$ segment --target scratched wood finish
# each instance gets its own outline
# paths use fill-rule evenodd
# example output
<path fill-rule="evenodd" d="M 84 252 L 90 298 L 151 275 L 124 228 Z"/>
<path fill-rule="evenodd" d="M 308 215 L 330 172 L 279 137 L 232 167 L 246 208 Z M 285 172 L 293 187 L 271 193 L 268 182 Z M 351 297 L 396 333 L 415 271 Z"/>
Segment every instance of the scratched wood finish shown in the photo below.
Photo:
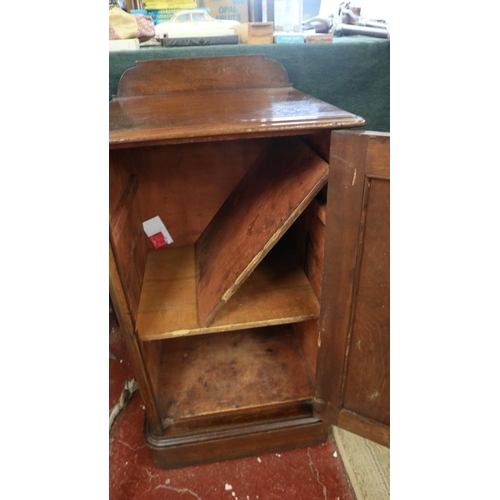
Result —
<path fill-rule="evenodd" d="M 211 431 L 176 437 L 159 436 L 150 429 L 146 421 L 145 437 L 149 452 L 155 466 L 161 469 L 171 469 L 220 461 L 308 447 L 323 443 L 331 433 L 332 426 L 309 415 L 302 418 L 288 419 L 278 418 L 261 423 L 257 422 L 248 425 L 225 428 L 213 426 Z"/>
<path fill-rule="evenodd" d="M 217 413 L 239 412 L 246 408 L 273 406 L 312 399 L 314 389 L 301 354 L 297 338 L 290 326 L 280 326 L 206 335 L 165 340 L 163 348 L 159 403 L 163 417 L 167 419 L 180 419 Z"/>
<path fill-rule="evenodd" d="M 355 434 L 380 444 L 383 446 L 390 447 L 390 427 L 379 422 L 361 417 L 358 413 L 353 413 L 345 409 L 341 409 L 338 415 L 337 427 L 339 427 Z"/>
<path fill-rule="evenodd" d="M 243 56 L 211 57 L 206 57 L 183 59 L 169 59 L 150 61 L 137 61 L 135 66 L 125 71 L 120 80 L 117 91 L 117 97 L 140 97 L 148 95 L 157 96 L 176 93 L 192 93 L 213 91 L 261 88 L 290 87 L 287 73 L 282 65 L 276 61 L 267 59 L 262 55 L 241 55 Z"/>
<path fill-rule="evenodd" d="M 322 190 L 328 175 L 330 131 L 364 125 L 363 119 L 291 88 L 282 66 L 258 56 L 140 62 L 124 76 L 109 109 L 110 187 L 110 293 L 124 331 L 146 409 L 145 441 L 157 467 L 177 467 L 315 444 L 325 440 L 335 416 L 362 419 L 350 410 L 332 411 L 332 400 L 336 405 L 338 360 L 341 366 L 339 395 L 350 394 L 342 366 L 346 342 L 337 361 L 339 341 L 328 328 L 334 307 L 325 303 L 340 279 L 330 268 L 337 255 L 325 253 L 325 277 L 320 284 L 321 264 L 317 250 L 322 246 L 321 226 L 327 221 L 325 239 L 333 242 L 328 227 L 333 214 L 340 212 L 348 223 L 353 216 L 328 200 L 327 214 L 311 202 Z M 192 303 L 201 304 L 206 335 L 185 335 L 173 338 L 150 337 L 159 320 L 141 323 L 144 313 L 167 317 L 172 311 L 138 311 L 143 298 L 153 309 L 164 292 L 178 290 L 181 303 L 185 279 L 168 282 L 156 288 L 170 264 L 157 266 L 152 277 L 148 275 L 149 257 L 158 258 L 163 251 L 154 251 L 143 231 L 142 221 L 160 214 L 174 238 L 173 252 L 196 244 L 195 270 L 187 280 L 199 286 Z M 300 265 L 284 275 L 265 255 L 276 250 L 284 262 L 290 253 Z M 239 319 L 226 322 L 227 315 L 241 315 L 244 305 L 237 297 L 245 294 L 253 300 L 263 293 L 268 298 L 251 308 Z M 303 315 L 304 301 L 297 283 L 306 282 L 314 316 Z M 307 206 L 317 213 L 313 224 L 307 215 L 296 221 Z M 266 315 L 282 300 L 288 304 L 279 314 Z M 170 318 L 179 319 L 183 314 L 183 305 L 177 303 Z M 368 163 L 359 151 L 351 158 L 355 162 Z M 340 156 L 350 149 L 335 141 Z M 322 319 L 318 319 L 318 296 L 322 298 Z M 373 152 L 373 162 L 380 158 L 380 152 Z M 300 280 L 291 278 L 300 268 Z M 280 325 L 260 327 L 276 320 Z M 260 328 L 249 327 L 248 321 L 258 324 Z M 183 274 L 181 265 L 174 271 Z M 320 205 L 327 201 L 319 195 Z M 347 180 L 356 184 L 354 175 Z M 359 426 L 364 429 L 366 417 Z"/>
<path fill-rule="evenodd" d="M 119 99 L 111 101 L 109 110 L 110 122 L 109 136 L 111 149 L 147 145 L 226 139 L 284 134 L 289 135 L 300 135 L 304 133 L 312 133 L 320 130 L 360 126 L 364 125 L 364 120 L 358 117 L 292 88 L 217 91 Z"/>
<path fill-rule="evenodd" d="M 110 213 L 109 228 L 110 245 L 112 247 L 122 285 L 126 291 L 126 296 L 129 310 L 134 326 L 136 321 L 144 271 L 145 267 L 148 248 L 148 241 L 143 232 L 141 218 L 137 204 L 138 181 L 136 176 L 132 175 L 123 184 L 120 190 L 120 198 L 116 202 L 116 196 L 110 195 L 110 201 L 115 205 Z M 115 187 L 112 192 L 117 192 Z"/>
<path fill-rule="evenodd" d="M 318 382 L 316 414 L 341 426 L 348 414 L 352 429 L 352 419 L 359 418 L 366 436 L 380 442 L 380 429 L 389 428 L 389 238 L 389 155 L 390 139 L 388 134 L 372 134 L 368 132 L 333 132 L 332 137 L 331 177 L 328 186 L 327 230 L 320 326 L 321 344 L 318 354 Z M 374 430 L 370 434 L 370 421 Z"/>
<path fill-rule="evenodd" d="M 268 255 L 220 312 L 209 327 L 200 326 L 197 317 L 197 307 L 194 250 L 193 246 L 179 248 L 167 247 L 149 253 L 140 300 L 137 327 L 139 336 L 142 341 L 219 332 L 302 321 L 319 317 L 319 303 L 303 270 L 294 263 L 280 255 Z"/>
<path fill-rule="evenodd" d="M 157 433 L 161 431 L 163 427 L 158 406 L 158 398 L 157 387 L 151 380 L 151 375 L 145 366 L 144 359 L 141 352 L 140 344 L 136 336 L 127 298 L 127 290 L 123 287 L 121 278 L 118 269 L 115 256 L 110 244 L 109 246 L 109 274 L 110 296 L 131 361 L 135 377 L 138 383 L 141 394 L 145 407 L 146 414 L 152 430 Z"/>
<path fill-rule="evenodd" d="M 314 134 L 331 129 L 361 126 L 366 122 L 361 118 L 299 91 L 290 86 L 286 73 L 280 64 L 257 55 L 248 56 L 157 60 L 141 61 L 124 73 L 118 87 L 118 96 L 111 100 L 109 110 L 109 141 L 110 149 L 186 142 L 280 135 Z"/>
<path fill-rule="evenodd" d="M 328 164 L 320 158 L 298 138 L 283 138 L 274 140 L 272 148 L 267 149 L 236 187 L 196 243 L 198 313 L 200 325 L 207 326 L 219 311 L 284 233 L 304 210 L 316 194 L 326 182 L 328 174 Z"/>
<path fill-rule="evenodd" d="M 365 208 L 365 216 L 363 236 L 363 246 L 358 269 L 358 279 L 352 323 L 352 327 L 343 401 L 343 407 L 351 412 L 368 417 L 387 426 L 390 424 L 389 403 L 390 363 L 389 354 L 390 302 L 389 269 L 390 263 L 389 212 L 389 184 L 388 180 L 372 179 L 367 183 L 364 202 Z"/>

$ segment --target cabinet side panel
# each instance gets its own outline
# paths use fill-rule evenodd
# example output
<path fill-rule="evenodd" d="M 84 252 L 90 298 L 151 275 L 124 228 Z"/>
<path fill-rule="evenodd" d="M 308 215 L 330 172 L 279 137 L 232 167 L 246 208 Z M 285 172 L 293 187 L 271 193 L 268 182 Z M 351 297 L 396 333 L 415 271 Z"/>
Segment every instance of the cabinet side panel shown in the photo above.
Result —
<path fill-rule="evenodd" d="M 157 341 L 147 341 L 145 342 L 139 342 L 142 353 L 144 364 L 150 380 L 151 390 L 156 401 L 158 400 L 159 392 L 159 380 L 161 356 L 162 343 Z"/>
<path fill-rule="evenodd" d="M 138 383 L 141 394 L 152 429 L 156 432 L 160 432 L 162 428 L 161 420 L 157 408 L 155 392 L 153 385 L 144 364 L 139 344 L 134 333 L 134 328 L 124 289 L 120 278 L 113 251 L 110 245 L 109 252 L 109 262 L 110 294 L 118 319 L 121 331 L 131 359 L 135 377 Z"/>
<path fill-rule="evenodd" d="M 109 210 L 110 218 L 115 211 L 123 195 L 127 185 L 127 183 L 132 172 L 129 161 L 127 162 L 128 150 L 123 150 L 114 152 L 110 151 L 109 156 Z"/>
<path fill-rule="evenodd" d="M 130 151 L 110 151 L 109 199 L 110 205 L 110 243 L 113 251 L 116 264 L 134 327 L 136 322 L 141 289 L 149 245 L 149 241 L 143 231 L 141 218 L 137 201 L 138 181 L 134 173 L 134 160 Z"/>

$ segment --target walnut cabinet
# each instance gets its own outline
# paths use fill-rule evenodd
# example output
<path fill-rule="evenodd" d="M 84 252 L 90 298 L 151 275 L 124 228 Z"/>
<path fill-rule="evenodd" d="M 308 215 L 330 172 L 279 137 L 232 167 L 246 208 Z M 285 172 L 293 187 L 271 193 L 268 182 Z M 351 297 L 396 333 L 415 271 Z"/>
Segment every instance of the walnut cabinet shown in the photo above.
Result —
<path fill-rule="evenodd" d="M 389 135 L 349 130 L 364 125 L 364 119 L 293 89 L 281 64 L 255 55 L 143 61 L 125 72 L 110 106 L 109 175 L 110 293 L 129 352 L 146 410 L 144 436 L 154 464 L 165 469 L 311 445 L 325 441 L 333 423 L 388 445 L 389 429 L 389 197 Z M 158 216 L 173 239 L 171 244 L 153 245 L 142 224 Z"/>

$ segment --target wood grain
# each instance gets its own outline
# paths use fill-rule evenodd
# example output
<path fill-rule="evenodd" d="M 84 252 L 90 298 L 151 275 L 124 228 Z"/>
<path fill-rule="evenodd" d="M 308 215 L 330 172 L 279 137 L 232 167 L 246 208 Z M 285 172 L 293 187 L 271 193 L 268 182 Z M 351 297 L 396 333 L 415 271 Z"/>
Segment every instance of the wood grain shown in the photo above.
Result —
<path fill-rule="evenodd" d="M 260 88 L 290 87 L 287 73 L 282 65 L 276 61 L 267 59 L 262 55 L 239 55 L 237 56 L 189 58 L 137 61 L 135 67 L 130 68 L 124 72 L 118 85 L 117 97 L 131 97 L 151 95 L 155 96 L 183 92 L 195 93 L 199 92 Z"/>
<path fill-rule="evenodd" d="M 152 431 L 146 421 L 145 437 L 150 455 L 156 467 L 163 469 L 170 469 L 250 456 L 266 453 L 277 452 L 316 445 L 325 441 L 331 432 L 331 426 L 311 416 L 293 419 L 282 419 L 278 418 L 262 423 L 256 423 L 245 426 L 229 428 L 222 428 L 214 427 L 208 432 L 171 438 L 167 436 L 159 436 Z"/>
<path fill-rule="evenodd" d="M 348 421 L 351 430 L 362 429 L 365 436 L 379 441 L 389 434 L 389 357 L 390 353 L 389 336 L 389 245 L 389 202 L 389 155 L 390 139 L 388 134 L 372 134 L 368 132 L 333 132 L 332 137 L 332 149 L 331 176 L 329 180 L 325 253 L 325 266 L 321 307 L 320 334 L 321 346 L 318 353 L 318 402 L 315 414 L 341 427 Z"/>
<path fill-rule="evenodd" d="M 142 398 L 144 402 L 147 417 L 154 432 L 161 432 L 163 428 L 158 405 L 156 386 L 152 383 L 150 374 L 146 368 L 144 362 L 141 352 L 140 345 L 135 334 L 132 318 L 127 299 L 126 291 L 122 285 L 118 270 L 115 256 L 110 244 L 109 247 L 109 272 L 110 294 L 113 305 L 130 357 L 135 377 L 138 383 Z"/>
<path fill-rule="evenodd" d="M 281 326 L 214 334 L 206 336 L 183 337 L 164 341 L 160 386 L 160 407 L 163 418 L 175 420 L 213 414 L 226 414 L 232 412 L 239 412 L 246 408 L 264 407 L 312 399 L 313 387 L 300 351 L 298 340 L 291 327 Z"/>
<path fill-rule="evenodd" d="M 262 89 L 214 91 L 118 99 L 110 102 L 109 115 L 110 119 L 109 144 L 111 149 L 173 143 L 241 138 L 260 137 L 283 134 L 290 135 L 301 135 L 325 130 L 361 126 L 365 123 L 363 119 L 329 104 L 307 95 L 293 88 L 262 88 Z"/>
<path fill-rule="evenodd" d="M 389 426 L 390 422 L 390 341 L 388 333 L 390 329 L 390 238 L 389 181 L 374 179 L 368 183 L 364 204 L 366 208 L 362 252 L 359 265 L 357 291 L 355 298 L 355 307 L 353 315 L 348 365 L 345 377 L 345 386 L 342 406 L 347 410 Z"/>
<path fill-rule="evenodd" d="M 198 144 L 196 148 L 187 144 L 182 145 L 132 149 L 129 154 L 132 162 L 136 167 L 134 173 L 138 176 L 140 188 L 137 193 L 138 208 L 144 220 L 159 216 L 174 239 L 173 246 L 182 246 L 194 244 L 230 193 L 262 152 L 271 139 L 258 140 L 250 139 Z"/>
<path fill-rule="evenodd" d="M 326 182 L 328 174 L 328 165 L 297 138 L 275 139 L 272 148 L 267 149 L 260 158 L 241 180 L 202 234 L 196 244 L 198 313 L 200 325 L 208 326 L 218 312 L 302 212 Z"/>
<path fill-rule="evenodd" d="M 363 375 L 349 376 L 349 361 L 358 373 L 361 359 L 348 357 L 352 337 L 368 347 L 378 325 L 382 331 L 386 321 L 372 321 L 370 309 L 378 309 L 376 285 L 381 280 L 377 270 L 365 271 L 381 261 L 376 236 L 380 230 L 369 212 L 383 209 L 370 198 L 383 192 L 375 184 L 389 171 L 382 166 L 369 170 L 372 164 L 385 165 L 384 147 L 367 135 L 330 134 L 330 130 L 362 126 L 365 120 L 292 88 L 282 65 L 259 56 L 142 61 L 125 73 L 109 109 L 110 184 L 110 292 L 124 331 L 146 410 L 146 441 L 154 461 L 160 467 L 174 467 L 312 444 L 324 440 L 334 419 L 365 430 L 373 424 L 379 431 L 387 427 L 361 414 L 367 407 L 356 398 L 360 384 L 370 387 Z M 153 251 L 141 223 L 159 214 L 174 238 L 174 246 Z M 329 175 L 329 161 L 337 169 L 330 179 L 327 210 L 323 209 L 325 197 L 318 196 L 318 204 L 312 202 L 324 187 Z M 385 365 L 377 361 L 374 369 L 388 375 Z M 362 234 L 365 222 L 375 229 Z M 363 258 L 362 242 L 369 247 Z M 374 352 L 365 347 L 362 357 Z M 378 385 L 382 379 L 376 374 L 373 380 Z M 382 395 L 376 405 L 385 404 Z"/>
<path fill-rule="evenodd" d="M 138 183 L 136 176 L 131 176 L 121 191 L 121 197 L 116 203 L 114 211 L 110 214 L 109 229 L 109 236 L 122 286 L 127 291 L 126 296 L 131 317 L 134 327 L 137 315 L 148 246 L 148 241 L 143 231 L 140 214 L 138 208 L 136 195 Z"/>
<path fill-rule="evenodd" d="M 149 253 L 145 274 L 137 322 L 138 334 L 142 341 L 242 329 L 254 326 L 267 326 L 275 324 L 285 324 L 319 317 L 319 304 L 303 271 L 292 262 L 272 255 L 265 259 L 225 306 L 210 326 L 206 327 L 199 324 L 197 314 L 194 247 L 171 248 L 167 247 Z"/>

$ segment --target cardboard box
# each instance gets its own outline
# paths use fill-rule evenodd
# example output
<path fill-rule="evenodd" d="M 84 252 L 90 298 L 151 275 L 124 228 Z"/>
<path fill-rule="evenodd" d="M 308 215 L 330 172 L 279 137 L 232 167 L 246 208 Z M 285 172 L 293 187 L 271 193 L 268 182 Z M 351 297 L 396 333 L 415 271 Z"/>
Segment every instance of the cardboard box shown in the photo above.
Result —
<path fill-rule="evenodd" d="M 201 7 L 210 9 L 209 14 L 216 19 L 233 20 L 238 21 L 241 23 L 246 23 L 249 21 L 248 8 L 248 0 L 200 0 Z"/>
<path fill-rule="evenodd" d="M 238 35 L 240 43 L 247 44 L 273 44 L 273 22 L 253 22 L 251 23 L 242 23 L 234 28 L 235 33 Z"/>
<path fill-rule="evenodd" d="M 305 37 L 303 33 L 287 32 L 274 32 L 274 43 L 304 43 Z"/>
<path fill-rule="evenodd" d="M 332 43 L 333 41 L 333 34 L 331 33 L 305 33 L 305 43 Z"/>

